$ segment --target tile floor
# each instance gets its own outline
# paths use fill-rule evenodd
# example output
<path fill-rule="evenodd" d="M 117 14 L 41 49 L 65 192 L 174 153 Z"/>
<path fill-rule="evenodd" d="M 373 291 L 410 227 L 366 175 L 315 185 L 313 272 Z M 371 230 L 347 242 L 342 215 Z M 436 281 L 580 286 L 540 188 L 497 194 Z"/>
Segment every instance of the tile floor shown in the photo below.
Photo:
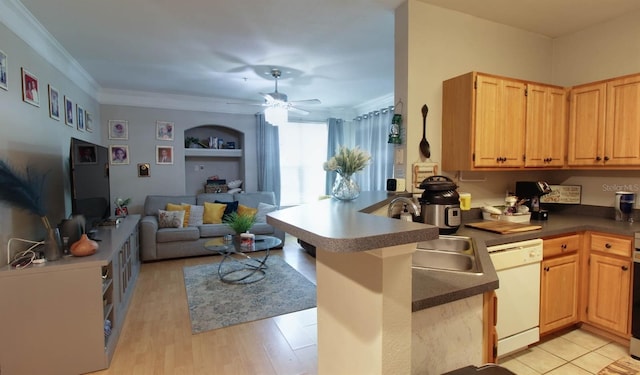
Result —
<path fill-rule="evenodd" d="M 596 374 L 609 364 L 623 357 L 628 356 L 628 348 L 581 329 L 577 329 L 545 341 L 527 349 L 499 359 L 500 365 L 519 375 L 537 375 L 541 374 L 552 375 L 583 375 Z"/>

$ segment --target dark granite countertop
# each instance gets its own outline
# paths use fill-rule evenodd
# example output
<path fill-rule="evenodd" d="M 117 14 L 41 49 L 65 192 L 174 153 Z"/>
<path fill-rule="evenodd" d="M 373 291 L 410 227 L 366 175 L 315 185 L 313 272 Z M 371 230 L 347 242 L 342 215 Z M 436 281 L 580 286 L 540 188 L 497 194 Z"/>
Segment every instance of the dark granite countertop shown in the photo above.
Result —
<path fill-rule="evenodd" d="M 333 199 L 328 199 L 301 206 L 289 208 L 268 214 L 267 222 L 314 246 L 330 251 L 341 252 L 363 251 L 437 238 L 438 230 L 434 226 L 418 223 L 411 223 L 369 214 L 385 206 L 398 195 L 384 192 L 364 192 L 355 201 L 344 202 Z M 454 235 L 471 237 L 475 244 L 483 274 L 468 274 L 442 271 L 412 269 L 412 312 L 444 304 L 497 289 L 499 285 L 497 276 L 486 247 L 537 238 L 542 238 L 584 231 L 599 231 L 614 234 L 632 236 L 634 232 L 640 231 L 640 223 L 617 222 L 607 215 L 602 213 L 611 210 L 606 208 L 592 208 L 579 206 L 565 212 L 551 212 L 547 221 L 530 221 L 543 227 L 539 230 L 503 235 L 465 227 L 464 224 L 481 220 L 477 210 L 472 214 L 465 212 L 462 225 Z"/>

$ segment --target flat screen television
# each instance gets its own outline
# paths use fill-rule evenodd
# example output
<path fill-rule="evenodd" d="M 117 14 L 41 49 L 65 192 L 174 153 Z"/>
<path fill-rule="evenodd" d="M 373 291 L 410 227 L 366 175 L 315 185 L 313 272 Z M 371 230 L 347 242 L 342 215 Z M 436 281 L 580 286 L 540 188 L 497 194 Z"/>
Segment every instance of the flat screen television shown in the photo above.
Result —
<path fill-rule="evenodd" d="M 72 215 L 83 215 L 86 220 L 86 227 L 88 231 L 110 216 L 111 212 L 110 197 L 109 166 L 109 155 L 108 148 L 89 142 L 71 137 L 70 163 Z"/>

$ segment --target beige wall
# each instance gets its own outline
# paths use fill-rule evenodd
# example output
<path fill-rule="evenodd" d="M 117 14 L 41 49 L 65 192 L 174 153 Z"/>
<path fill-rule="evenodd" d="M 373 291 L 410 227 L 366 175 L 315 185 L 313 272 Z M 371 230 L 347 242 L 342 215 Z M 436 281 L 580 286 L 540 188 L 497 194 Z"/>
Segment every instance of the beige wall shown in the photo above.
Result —
<path fill-rule="evenodd" d="M 640 12 L 634 12 L 616 19 L 553 41 L 553 78 L 555 83 L 566 86 L 581 84 L 623 75 L 636 73 L 640 71 L 640 21 Z"/>
<path fill-rule="evenodd" d="M 429 107 L 427 122 L 427 135 L 432 151 L 431 161 L 441 162 L 441 131 L 442 81 L 470 71 L 477 71 L 552 84 L 571 85 L 640 71 L 638 38 L 640 34 L 640 26 L 633 22 L 640 14 L 631 15 L 564 38 L 553 39 L 423 3 L 418 0 L 408 0 L 396 10 L 396 99 L 404 102 L 403 115 L 407 138 L 405 148 L 406 164 L 398 168 L 410 178 L 411 164 L 421 160 L 418 147 L 422 134 L 421 106 L 426 103 Z M 609 186 L 640 186 L 639 172 L 509 172 L 463 173 L 459 175 L 450 171 L 443 173 L 456 179 L 461 191 L 472 192 L 473 207 L 502 203 L 506 191 L 513 191 L 517 180 L 545 180 L 551 183 L 584 184 L 583 204 L 613 206 L 613 196 Z"/>

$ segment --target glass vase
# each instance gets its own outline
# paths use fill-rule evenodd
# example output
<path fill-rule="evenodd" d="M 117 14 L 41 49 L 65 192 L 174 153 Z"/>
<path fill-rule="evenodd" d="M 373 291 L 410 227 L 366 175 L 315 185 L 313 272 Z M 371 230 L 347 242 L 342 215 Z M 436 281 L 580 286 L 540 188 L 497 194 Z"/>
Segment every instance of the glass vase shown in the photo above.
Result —
<path fill-rule="evenodd" d="M 360 192 L 360 188 L 356 181 L 352 179 L 352 175 L 343 175 L 338 173 L 332 189 L 332 194 L 336 199 L 347 201 L 355 199 L 359 196 Z"/>
<path fill-rule="evenodd" d="M 59 230 L 58 228 L 51 228 L 47 230 L 47 236 L 44 242 L 44 256 L 47 261 L 53 261 L 57 260 L 61 258 L 63 254 L 62 247 L 62 242 Z"/>

